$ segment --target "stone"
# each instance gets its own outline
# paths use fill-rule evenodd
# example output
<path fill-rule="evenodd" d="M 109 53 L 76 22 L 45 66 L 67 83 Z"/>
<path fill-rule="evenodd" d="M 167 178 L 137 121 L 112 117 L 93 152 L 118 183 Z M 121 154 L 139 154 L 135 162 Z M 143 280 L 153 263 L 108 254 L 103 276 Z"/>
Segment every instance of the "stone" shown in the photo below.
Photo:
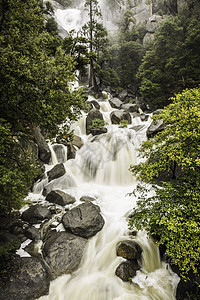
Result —
<path fill-rule="evenodd" d="M 26 229 L 25 229 L 24 233 L 27 238 L 33 240 L 39 240 L 40 238 L 40 231 L 36 228 L 32 226 L 30 226 Z"/>
<path fill-rule="evenodd" d="M 24 251 L 28 252 L 27 253 L 33 257 L 38 257 L 42 258 L 42 256 L 40 252 L 39 251 L 39 247 L 37 242 L 33 241 L 27 245 L 24 249 Z"/>
<path fill-rule="evenodd" d="M 81 237 L 76 236 L 68 232 L 56 232 L 52 233 L 45 243 L 43 249 L 43 253 L 45 260 L 51 269 L 52 273 L 52 279 L 53 279 L 64 274 L 70 274 L 76 270 L 77 270 L 80 264 L 86 244 L 87 244 L 87 240 Z"/>
<path fill-rule="evenodd" d="M 126 97 L 127 99 L 128 94 L 127 90 L 122 90 L 118 95 L 119 99 L 123 102 L 126 102 Z"/>
<path fill-rule="evenodd" d="M 8 277 L 0 288 L 1 299 L 20 300 L 34 299 L 47 294 L 49 289 L 50 279 L 47 269 L 43 261 L 38 258 L 30 257 L 16 257 L 12 262 L 12 271 L 8 271 Z"/>
<path fill-rule="evenodd" d="M 110 106 L 113 108 L 120 109 L 123 103 L 119 98 L 112 98 L 110 99 L 109 100 Z"/>
<path fill-rule="evenodd" d="M 102 98 L 104 99 L 108 99 L 109 97 L 108 93 L 106 91 L 102 91 Z"/>
<path fill-rule="evenodd" d="M 68 188 L 75 187 L 76 187 L 76 183 L 72 176 L 66 173 L 62 177 L 55 179 L 46 185 L 45 186 L 43 190 L 43 196 L 47 196 L 53 189 L 54 191 L 55 186 L 59 186 L 59 189 L 64 190 Z"/>
<path fill-rule="evenodd" d="M 46 196 L 46 200 L 49 202 L 57 204 L 63 206 L 74 203 L 75 201 L 76 203 L 76 201 L 75 197 L 72 196 L 60 190 L 53 190 Z"/>
<path fill-rule="evenodd" d="M 120 124 L 121 121 L 124 120 L 128 121 L 128 124 L 131 124 L 131 116 L 129 112 L 121 111 L 122 110 L 118 110 L 111 112 L 110 116 L 112 124 Z"/>
<path fill-rule="evenodd" d="M 82 196 L 79 200 L 83 202 L 91 202 L 97 200 L 93 197 L 87 196 Z"/>
<path fill-rule="evenodd" d="M 44 137 L 41 132 L 39 127 L 36 127 L 33 134 L 35 139 L 36 144 L 38 145 L 39 155 L 40 160 L 45 163 L 49 163 L 49 161 L 51 157 L 51 152 L 49 147 Z"/>
<path fill-rule="evenodd" d="M 33 206 L 30 206 L 27 210 L 22 213 L 21 219 L 31 224 L 39 223 L 43 221 L 43 220 L 50 219 L 51 217 L 51 213 L 49 209 L 41 205 L 37 204 Z"/>
<path fill-rule="evenodd" d="M 100 103 L 99 105 L 98 101 L 94 100 L 89 101 L 89 103 L 92 104 L 92 107 L 99 110 L 100 108 Z"/>
<path fill-rule="evenodd" d="M 80 149 L 83 145 L 83 141 L 82 141 L 81 137 L 77 136 L 78 135 L 73 135 L 72 144 L 74 146 L 75 146 Z"/>
<path fill-rule="evenodd" d="M 91 128 L 90 131 L 93 136 L 94 136 L 107 133 L 107 128 L 103 127 L 97 127 L 95 128 Z"/>
<path fill-rule="evenodd" d="M 140 117 L 141 121 L 147 121 L 149 117 L 149 115 L 147 115 L 143 113 L 144 114 L 140 114 Z"/>
<path fill-rule="evenodd" d="M 47 172 L 48 180 L 49 182 L 62 176 L 66 173 L 65 168 L 63 163 L 62 163 L 55 165 L 51 170 Z"/>
<path fill-rule="evenodd" d="M 118 276 L 122 281 L 127 282 L 131 279 L 136 275 L 136 271 L 140 269 L 140 267 L 136 260 L 132 260 L 134 261 L 129 261 L 123 262 L 118 266 L 115 272 L 116 276 Z"/>
<path fill-rule="evenodd" d="M 74 159 L 76 155 L 76 151 L 75 147 L 71 144 L 73 143 L 68 143 L 67 146 L 67 160 L 72 159 Z"/>
<path fill-rule="evenodd" d="M 166 126 L 162 119 L 158 119 L 156 123 L 155 124 L 154 120 L 148 128 L 146 133 L 148 138 L 151 138 L 155 136 L 158 132 L 162 131 L 165 127 Z"/>
<path fill-rule="evenodd" d="M 73 208 L 65 214 L 63 215 L 62 222 L 66 230 L 70 230 L 72 233 L 85 238 L 88 238 L 93 236 L 103 228 L 104 224 L 105 223 L 103 218 L 100 213 L 100 208 L 96 205 L 90 202 L 85 203 L 81 204 L 76 207 Z"/>
<path fill-rule="evenodd" d="M 103 116 L 101 112 L 98 110 L 94 108 L 95 109 L 90 110 L 86 118 L 86 134 L 89 134 L 91 132 L 91 128 L 89 127 L 91 127 L 94 120 L 97 119 L 103 120 Z"/>
<path fill-rule="evenodd" d="M 126 111 L 131 112 L 139 112 L 139 108 L 137 104 L 125 103 L 127 104 L 124 104 L 120 107 Z"/>
<path fill-rule="evenodd" d="M 126 240 L 121 242 L 120 243 L 117 247 L 117 256 L 120 256 L 126 259 L 132 260 L 139 259 L 140 259 L 142 251 L 142 250 L 138 243 L 134 241 L 130 240 Z"/>
<path fill-rule="evenodd" d="M 137 132 L 143 129 L 144 129 L 144 125 L 137 125 L 130 128 L 131 129 L 132 129 Z"/>

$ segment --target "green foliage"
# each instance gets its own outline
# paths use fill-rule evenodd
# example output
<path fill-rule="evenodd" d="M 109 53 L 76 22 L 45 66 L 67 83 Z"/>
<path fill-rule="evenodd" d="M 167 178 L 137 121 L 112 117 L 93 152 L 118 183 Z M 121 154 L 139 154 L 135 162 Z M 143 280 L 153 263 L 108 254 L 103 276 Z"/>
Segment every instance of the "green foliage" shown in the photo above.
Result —
<path fill-rule="evenodd" d="M 54 137 L 59 131 L 60 125 L 67 119 L 68 123 L 72 120 L 76 119 L 84 105 L 80 90 L 71 91 L 70 85 L 74 78 L 75 63 L 73 58 L 70 54 L 66 54 L 61 47 L 61 42 L 58 36 L 50 34 L 45 30 L 43 8 L 39 5 L 41 1 L 31 0 L 27 1 L 19 0 L 7 0 L 2 3 L 3 13 L 0 30 L 0 131 L 1 135 L 0 142 L 0 170 L 1 174 L 0 189 L 0 209 L 10 212 L 13 209 L 19 209 L 32 184 L 39 173 L 36 158 L 32 156 L 30 152 L 23 149 L 21 142 L 21 137 L 25 135 L 31 140 L 34 129 L 37 126 L 47 130 L 49 137 Z"/>
<path fill-rule="evenodd" d="M 100 119 L 95 119 L 92 121 L 92 125 L 90 127 L 91 129 L 105 126 L 106 124 L 104 120 Z"/>
<path fill-rule="evenodd" d="M 153 109 L 169 104 L 169 98 L 186 88 L 192 88 L 198 86 L 200 79 L 200 71 L 199 67 L 200 61 L 200 54 L 198 50 L 200 46 L 200 25 L 199 20 L 192 12 L 186 4 L 184 10 L 180 10 L 179 15 L 175 17 L 170 16 L 162 22 L 155 34 L 155 37 L 151 44 L 147 46 L 147 50 L 138 71 L 137 77 L 140 81 L 140 92 L 146 102 Z"/>
<path fill-rule="evenodd" d="M 58 34 L 58 26 L 54 18 L 52 17 L 50 18 L 48 18 L 46 24 L 46 29 L 49 33 L 54 35 Z"/>
<path fill-rule="evenodd" d="M 162 118 L 166 125 L 165 129 L 156 135 L 155 138 L 144 142 L 140 150 L 141 157 L 147 159 L 148 163 L 144 162 L 136 166 L 131 166 L 131 171 L 139 176 L 143 180 L 151 180 L 159 176 L 160 173 L 165 170 L 170 171 L 171 166 L 175 161 L 179 167 L 185 170 L 195 170 L 200 167 L 200 161 L 199 157 L 200 147 L 200 130 L 199 132 L 200 124 L 200 88 L 195 88 L 197 89 L 186 90 L 170 100 L 174 101 L 169 106 L 162 110 L 161 114 L 152 116 L 155 121 Z"/>
<path fill-rule="evenodd" d="M 128 126 L 128 121 L 126 120 L 121 120 L 120 123 L 121 126 L 126 127 Z"/>
<path fill-rule="evenodd" d="M 88 56 L 90 60 L 89 84 L 89 86 L 94 86 L 95 91 L 97 91 L 96 75 L 97 73 L 99 74 L 101 80 L 101 72 L 96 71 L 102 68 L 104 60 L 102 57 L 105 51 L 108 44 L 107 31 L 105 27 L 103 26 L 102 21 L 102 17 L 101 10 L 98 4 L 98 0 L 86 0 L 85 3 L 85 9 L 88 11 L 89 21 L 82 27 L 83 31 L 83 35 L 87 38 L 89 51 Z"/>
<path fill-rule="evenodd" d="M 155 237 L 159 240 L 158 244 L 165 245 L 166 249 L 166 254 L 170 259 L 171 263 L 178 266 L 182 277 L 189 277 L 192 273 L 197 275 L 198 273 L 200 260 L 200 243 L 199 239 L 200 229 L 200 186 L 198 181 L 190 180 L 187 178 L 183 178 L 175 182 L 164 183 L 162 188 L 154 187 L 155 196 L 147 196 L 150 190 L 146 190 L 144 186 L 140 186 L 135 193 L 139 192 L 139 199 L 137 202 L 137 207 L 133 209 L 133 218 L 130 219 L 129 225 L 138 229 L 146 229 L 149 234 Z M 198 175 L 198 180 L 200 179 Z"/>
<path fill-rule="evenodd" d="M 11 125 L 4 120 L 0 118 L 0 171 L 1 175 L 0 186 L 0 211 L 5 211 L 9 212 L 13 209 L 19 209 L 24 202 L 24 198 L 27 194 L 34 180 L 39 174 L 40 170 L 34 157 L 32 153 L 25 150 L 19 140 L 20 137 L 13 135 L 13 132 L 11 130 Z"/>
<path fill-rule="evenodd" d="M 139 200 L 133 213 L 133 217 L 130 221 L 130 226 L 136 226 L 138 229 L 145 228 L 149 234 L 153 235 L 159 239 L 159 244 L 164 244 L 166 247 L 166 253 L 171 260 L 171 262 L 179 267 L 182 277 L 186 276 L 190 277 L 191 273 L 197 274 L 200 262 L 200 243 L 199 239 L 200 229 L 200 158 L 199 160 L 200 150 L 200 88 L 190 89 L 186 90 L 174 97 L 171 104 L 162 110 L 161 114 L 153 117 L 156 123 L 157 118 L 162 118 L 166 126 L 163 131 L 159 133 L 152 139 L 144 142 L 140 150 L 140 156 L 146 160 L 137 165 L 131 167 L 131 171 L 142 181 L 152 181 L 164 171 L 170 171 L 171 165 L 175 163 L 181 169 L 176 178 L 170 181 L 162 184 L 162 187 L 154 186 L 154 194 L 149 194 L 150 188 L 138 187 L 135 193 L 140 192 Z"/>

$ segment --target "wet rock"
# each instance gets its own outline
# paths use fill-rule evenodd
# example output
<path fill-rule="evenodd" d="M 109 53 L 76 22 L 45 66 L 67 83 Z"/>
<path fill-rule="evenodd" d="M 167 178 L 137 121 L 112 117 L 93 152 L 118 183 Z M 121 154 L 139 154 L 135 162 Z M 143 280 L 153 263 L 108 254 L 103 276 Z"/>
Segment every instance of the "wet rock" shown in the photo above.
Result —
<path fill-rule="evenodd" d="M 120 242 L 120 243 L 117 248 L 117 256 L 120 256 L 126 259 L 132 260 L 133 259 L 139 259 L 141 256 L 142 250 L 138 243 L 134 242 L 136 241 L 128 240 L 127 240 Z"/>
<path fill-rule="evenodd" d="M 149 115 L 144 114 L 140 114 L 140 117 L 141 121 L 147 121 L 149 117 Z"/>
<path fill-rule="evenodd" d="M 144 127 L 144 125 L 137 125 L 130 128 L 131 129 L 132 129 L 136 131 L 137 132 L 143 129 Z"/>
<path fill-rule="evenodd" d="M 113 108 L 120 109 L 123 103 L 119 98 L 111 98 L 113 99 L 109 99 L 110 106 Z"/>
<path fill-rule="evenodd" d="M 128 95 L 128 91 L 126 90 L 122 90 L 118 95 L 119 99 L 123 102 L 126 102 Z"/>
<path fill-rule="evenodd" d="M 156 134 L 164 129 L 166 125 L 165 124 L 162 119 L 159 119 L 155 124 L 154 120 L 148 128 L 146 133 L 148 138 L 153 138 Z"/>
<path fill-rule="evenodd" d="M 73 136 L 72 145 L 75 146 L 80 149 L 83 145 L 83 141 L 82 141 L 81 137 L 80 137 L 76 135 Z"/>
<path fill-rule="evenodd" d="M 36 228 L 32 226 L 29 226 L 29 227 L 25 229 L 24 233 L 27 238 L 33 240 L 39 240 L 40 238 L 40 231 Z"/>
<path fill-rule="evenodd" d="M 102 134 L 107 133 L 107 128 L 103 127 L 97 127 L 95 128 L 91 128 L 90 131 L 93 136 L 99 135 Z"/>
<path fill-rule="evenodd" d="M 42 258 L 41 252 L 40 254 L 39 251 L 39 247 L 37 242 L 33 241 L 27 245 L 24 249 L 27 253 L 33 257 L 38 257 Z"/>
<path fill-rule="evenodd" d="M 46 196 L 46 200 L 52 203 L 55 203 L 59 205 L 63 206 L 74 203 L 76 201 L 75 197 L 72 196 L 62 191 L 58 190 L 54 190 L 52 191 Z"/>
<path fill-rule="evenodd" d="M 92 203 L 88 202 L 86 204 L 86 202 L 82 204 L 81 204 L 67 212 L 63 217 L 62 222 L 65 228 L 66 229 L 79 236 L 86 238 L 92 237 L 93 236 L 99 231 L 103 228 L 104 224 L 105 223 L 103 218 L 100 213 L 100 208 Z"/>
<path fill-rule="evenodd" d="M 1 299 L 20 300 L 34 299 L 39 297 L 48 293 L 49 286 L 50 280 L 49 275 L 44 263 L 40 259 L 31 257 L 16 257 L 12 262 L 12 271 L 8 271 L 8 277 L 0 288 Z"/>
<path fill-rule="evenodd" d="M 93 197 L 87 196 L 82 196 L 80 199 L 80 201 L 85 202 L 91 202 L 97 200 Z"/>
<path fill-rule="evenodd" d="M 100 111 L 96 109 L 91 109 L 93 110 L 90 110 L 86 118 L 86 134 L 89 134 L 91 131 L 91 127 L 94 120 L 97 119 L 103 120 L 103 116 L 101 112 Z"/>
<path fill-rule="evenodd" d="M 68 143 L 67 146 L 67 160 L 72 159 L 74 159 L 76 155 L 76 151 L 75 147 L 71 144 L 73 143 Z"/>
<path fill-rule="evenodd" d="M 124 120 L 128 121 L 128 124 L 131 124 L 131 116 L 129 112 L 121 111 L 122 110 L 118 110 L 111 112 L 110 116 L 112 124 L 120 124 L 121 121 Z"/>
<path fill-rule="evenodd" d="M 125 103 L 127 104 L 124 104 L 120 107 L 126 111 L 131 112 L 139 112 L 139 108 L 137 104 Z"/>
<path fill-rule="evenodd" d="M 76 183 L 72 176 L 66 173 L 62 177 L 58 178 L 51 182 L 46 185 L 45 186 L 43 190 L 43 196 L 47 196 L 47 194 L 48 194 L 53 190 L 55 186 L 59 186 L 59 189 L 64 190 L 68 188 L 75 187 L 76 187 Z"/>
<path fill-rule="evenodd" d="M 45 260 L 48 264 L 51 269 L 52 273 L 52 280 L 59 276 L 65 274 L 70 274 L 78 268 L 83 255 L 84 250 L 87 243 L 87 240 L 81 237 L 76 236 L 68 232 L 54 232 L 47 240 L 45 244 L 44 243 L 43 253 Z"/>
<path fill-rule="evenodd" d="M 131 280 L 136 274 L 136 271 L 140 269 L 140 267 L 135 259 L 134 261 L 130 261 L 122 262 L 117 268 L 115 272 L 116 276 L 118 276 L 122 281 L 127 282 Z"/>
<path fill-rule="evenodd" d="M 109 97 L 108 93 L 106 91 L 102 91 L 102 98 L 104 99 L 108 99 Z"/>
<path fill-rule="evenodd" d="M 46 219 L 50 219 L 51 217 L 51 213 L 49 209 L 45 207 L 41 206 L 43 205 L 35 204 L 37 205 L 31 206 L 25 211 L 23 213 L 21 217 L 22 220 L 26 221 L 31 224 L 39 223 L 44 220 Z"/>
<path fill-rule="evenodd" d="M 55 165 L 51 170 L 47 172 L 48 180 L 49 182 L 62 176 L 66 173 L 65 168 L 63 163 L 62 163 Z"/>
<path fill-rule="evenodd" d="M 100 103 L 99 105 L 98 101 L 94 100 L 90 100 L 92 101 L 88 101 L 88 103 L 92 104 L 92 108 L 98 109 L 99 111 L 100 107 Z"/>
<path fill-rule="evenodd" d="M 39 153 L 39 157 L 42 162 L 48 163 L 51 157 L 51 152 L 47 143 L 44 137 L 41 132 L 39 127 L 36 127 L 33 134 L 36 142 L 38 146 Z"/>

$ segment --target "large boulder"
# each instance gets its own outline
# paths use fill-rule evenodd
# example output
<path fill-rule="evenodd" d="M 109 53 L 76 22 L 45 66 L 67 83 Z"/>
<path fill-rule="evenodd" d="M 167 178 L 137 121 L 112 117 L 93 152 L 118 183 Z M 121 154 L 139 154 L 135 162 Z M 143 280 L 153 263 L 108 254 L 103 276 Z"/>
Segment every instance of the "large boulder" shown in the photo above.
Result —
<path fill-rule="evenodd" d="M 120 109 L 123 103 L 120 99 L 116 98 L 113 98 L 109 99 L 110 106 L 113 108 Z"/>
<path fill-rule="evenodd" d="M 33 134 L 34 134 L 34 137 L 37 144 L 38 145 L 39 155 L 40 160 L 45 163 L 48 163 L 51 157 L 51 152 L 49 147 L 44 137 L 41 132 L 39 127 L 36 127 Z"/>
<path fill-rule="evenodd" d="M 50 219 L 51 217 L 51 213 L 49 209 L 41 205 L 37 204 L 36 205 L 30 206 L 27 210 L 22 213 L 21 219 L 28 222 L 28 223 L 32 224 L 39 223 L 47 219 Z"/>
<path fill-rule="evenodd" d="M 120 242 L 118 246 L 117 247 L 117 256 L 120 256 L 126 259 L 131 260 L 140 259 L 142 251 L 142 250 L 138 243 L 134 241 L 130 240 L 127 240 Z"/>
<path fill-rule="evenodd" d="M 5 269 L 5 274 L 9 277 L 6 279 L 4 279 L 4 284 L 0 286 L 0 298 L 3 300 L 9 299 L 10 300 L 23 300 L 39 298 L 39 297 L 48 293 L 50 280 L 48 272 L 45 265 L 43 261 L 37 258 L 29 257 L 16 257 L 9 266 L 8 270 Z"/>
<path fill-rule="evenodd" d="M 91 134 L 94 136 L 102 134 L 107 133 L 107 128 L 106 128 L 102 126 L 98 126 L 100 127 L 92 128 L 90 130 Z"/>
<path fill-rule="evenodd" d="M 166 125 L 165 124 L 162 119 L 158 119 L 156 123 L 155 124 L 154 120 L 148 128 L 146 133 L 148 138 L 153 138 L 156 134 L 164 129 Z"/>
<path fill-rule="evenodd" d="M 116 110 L 116 111 L 111 112 L 110 116 L 112 124 L 121 124 L 119 123 L 123 120 L 125 120 L 129 123 L 127 124 L 131 124 L 131 116 L 129 112 L 124 111 L 120 110 Z"/>
<path fill-rule="evenodd" d="M 63 206 L 74 203 L 76 201 L 75 197 L 72 196 L 60 190 L 54 190 L 52 191 L 46 196 L 46 200 L 52 203 L 53 203 Z"/>
<path fill-rule="evenodd" d="M 129 103 L 125 103 L 127 104 L 124 104 L 120 107 L 126 111 L 131 112 L 139 112 L 139 108 L 137 104 Z"/>
<path fill-rule="evenodd" d="M 94 108 L 95 109 L 90 110 L 86 118 L 86 134 L 89 134 L 91 131 L 91 127 L 94 120 L 97 119 L 103 120 L 103 116 L 101 112 L 98 110 Z"/>
<path fill-rule="evenodd" d="M 104 224 L 104 220 L 100 213 L 100 210 L 98 206 L 90 202 L 86 202 L 82 204 L 81 204 L 67 212 L 66 213 L 63 217 L 62 222 L 65 228 L 75 234 L 82 237 L 87 238 L 94 236 L 95 234 L 103 228 Z"/>
<path fill-rule="evenodd" d="M 34 240 L 39 240 L 40 238 L 40 233 L 39 229 L 36 228 L 32 226 L 27 226 L 27 227 L 24 231 L 25 236 L 29 239 Z"/>
<path fill-rule="evenodd" d="M 51 270 L 52 274 L 52 280 L 59 276 L 65 274 L 70 274 L 78 268 L 82 258 L 85 247 L 87 243 L 87 240 L 81 237 L 76 236 L 68 232 L 54 232 L 47 240 L 44 245 L 43 249 L 43 253 L 45 260 L 49 266 Z"/>
<path fill-rule="evenodd" d="M 49 182 L 62 176 L 66 173 L 66 171 L 63 163 L 62 163 L 55 165 L 51 170 L 47 172 L 48 180 Z"/>
<path fill-rule="evenodd" d="M 140 267 L 136 260 L 132 260 L 134 261 L 126 261 L 121 263 L 117 268 L 115 272 L 116 276 L 118 276 L 122 281 L 127 282 L 133 277 L 136 275 L 136 271 L 140 269 Z"/>

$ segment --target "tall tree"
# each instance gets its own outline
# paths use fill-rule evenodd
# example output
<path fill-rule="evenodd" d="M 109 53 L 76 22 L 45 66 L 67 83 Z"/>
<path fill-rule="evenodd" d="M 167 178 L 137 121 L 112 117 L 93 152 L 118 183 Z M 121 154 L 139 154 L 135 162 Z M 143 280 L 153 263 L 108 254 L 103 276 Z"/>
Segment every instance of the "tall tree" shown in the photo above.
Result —
<path fill-rule="evenodd" d="M 22 153 L 19 141 L 21 135 L 25 135 L 31 138 L 36 126 L 44 127 L 48 132 L 50 136 L 54 136 L 59 130 L 59 124 L 66 120 L 75 119 L 83 106 L 83 102 L 81 96 L 81 91 L 76 91 L 72 92 L 70 89 L 70 83 L 73 79 L 74 61 L 70 55 L 65 55 L 59 44 L 59 40 L 45 30 L 44 19 L 43 13 L 38 1 L 34 0 L 3 0 L 3 9 L 4 12 L 1 24 L 0 33 L 0 126 L 1 135 L 0 144 L 0 169 L 1 173 L 0 190 L 0 206 L 8 210 L 15 208 L 19 208 L 21 201 L 30 187 L 31 178 L 33 180 L 37 170 L 32 162 L 32 157 L 27 157 Z M 8 147 L 3 146 L 7 139 Z"/>
<path fill-rule="evenodd" d="M 142 194 L 133 213 L 133 217 L 130 223 L 138 228 L 145 228 L 149 234 L 158 238 L 160 244 L 166 246 L 166 252 L 172 263 L 178 266 L 182 277 L 198 276 L 200 260 L 200 242 L 199 238 L 200 230 L 200 139 L 200 88 L 196 88 L 185 90 L 174 97 L 171 104 L 163 109 L 160 115 L 154 117 L 155 120 L 162 117 L 166 127 L 152 139 L 144 142 L 140 150 L 141 157 L 146 158 L 139 164 L 131 167 L 131 171 L 143 182 L 152 182 L 161 175 L 163 171 L 171 172 L 171 167 L 175 162 L 179 169 L 175 178 L 173 178 L 159 187 L 155 185 L 153 195 L 148 193 L 149 189 L 138 189 Z"/>
<path fill-rule="evenodd" d="M 95 74 L 95 61 L 97 61 L 97 57 L 99 57 L 101 51 L 106 47 L 107 43 L 107 32 L 105 28 L 103 27 L 102 22 L 102 17 L 101 10 L 98 4 L 98 0 L 86 0 L 85 5 L 85 9 L 88 10 L 89 21 L 83 26 L 83 30 L 86 37 L 88 37 L 89 47 L 90 70 L 89 75 L 89 86 L 93 86 L 95 91 L 97 91 L 98 90 L 97 85 Z"/>

